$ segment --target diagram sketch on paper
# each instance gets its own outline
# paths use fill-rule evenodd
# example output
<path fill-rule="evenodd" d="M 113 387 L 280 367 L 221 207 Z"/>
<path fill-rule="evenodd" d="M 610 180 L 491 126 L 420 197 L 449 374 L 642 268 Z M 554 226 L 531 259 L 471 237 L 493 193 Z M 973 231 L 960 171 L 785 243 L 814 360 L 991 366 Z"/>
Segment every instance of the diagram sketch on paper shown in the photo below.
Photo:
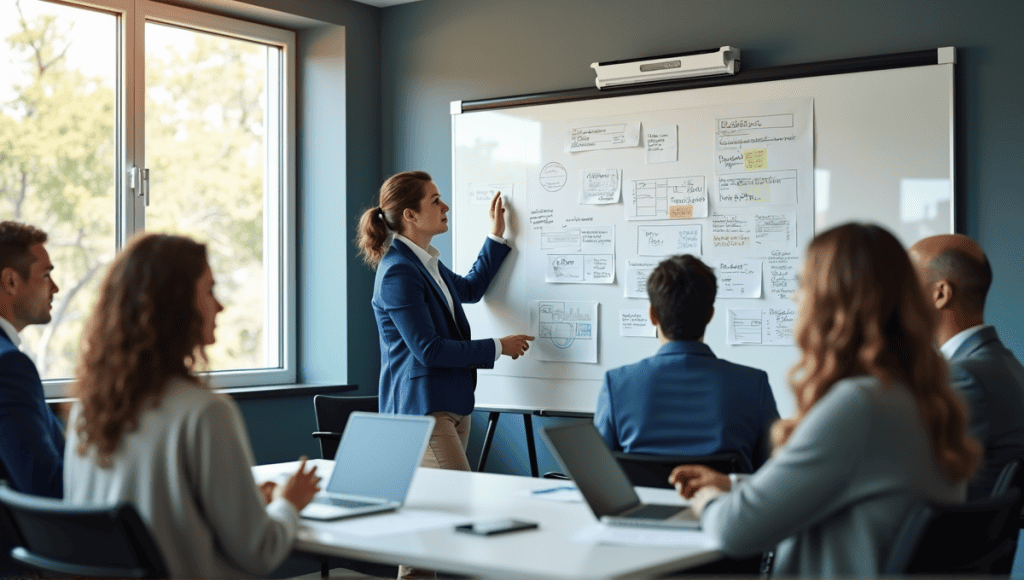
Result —
<path fill-rule="evenodd" d="M 533 302 L 534 308 L 531 312 L 537 339 L 531 352 L 534 359 L 549 361 L 580 362 L 597 363 L 597 318 L 598 302 L 574 302 L 541 300 Z"/>

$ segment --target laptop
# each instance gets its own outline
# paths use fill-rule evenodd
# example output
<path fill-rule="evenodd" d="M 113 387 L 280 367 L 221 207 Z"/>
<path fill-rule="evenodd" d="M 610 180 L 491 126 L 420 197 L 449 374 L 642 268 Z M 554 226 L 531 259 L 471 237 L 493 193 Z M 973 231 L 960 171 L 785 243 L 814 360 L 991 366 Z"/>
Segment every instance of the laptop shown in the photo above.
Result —
<path fill-rule="evenodd" d="M 331 520 L 395 510 L 403 504 L 415 473 L 423 458 L 435 421 L 432 416 L 414 416 L 353 412 L 350 416 L 338 447 L 333 471 L 325 488 L 299 514 L 304 518 L 318 520 Z"/>
<path fill-rule="evenodd" d="M 592 423 L 588 422 L 577 422 L 560 426 L 545 427 L 541 433 L 565 471 L 574 481 L 588 505 L 599 520 L 610 525 L 649 527 L 698 529 L 701 524 L 691 508 L 678 505 L 654 504 L 642 504 L 627 476 Z"/>

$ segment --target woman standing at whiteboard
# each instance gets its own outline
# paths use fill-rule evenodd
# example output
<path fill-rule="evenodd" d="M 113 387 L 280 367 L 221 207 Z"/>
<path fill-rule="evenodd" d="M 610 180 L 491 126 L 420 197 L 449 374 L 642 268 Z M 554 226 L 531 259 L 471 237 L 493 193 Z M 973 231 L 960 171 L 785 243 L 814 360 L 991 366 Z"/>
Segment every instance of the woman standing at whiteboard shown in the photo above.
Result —
<path fill-rule="evenodd" d="M 359 223 L 357 243 L 364 261 L 376 270 L 372 305 L 379 332 L 381 356 L 379 391 L 381 413 L 431 415 L 437 419 L 424 460 L 423 466 L 470 471 L 466 450 L 478 368 L 491 368 L 502 353 L 515 359 L 525 353 L 533 336 L 513 335 L 502 338 L 471 340 L 469 324 L 461 304 L 479 302 L 511 248 L 502 237 L 505 229 L 504 207 L 500 192 L 492 199 L 489 212 L 492 229 L 471 271 L 464 277 L 455 274 L 438 261 L 438 252 L 430 243 L 434 236 L 448 231 L 447 205 L 441 200 L 438 189 L 427 172 L 413 171 L 391 176 L 380 188 L 379 205 L 365 211 Z"/>

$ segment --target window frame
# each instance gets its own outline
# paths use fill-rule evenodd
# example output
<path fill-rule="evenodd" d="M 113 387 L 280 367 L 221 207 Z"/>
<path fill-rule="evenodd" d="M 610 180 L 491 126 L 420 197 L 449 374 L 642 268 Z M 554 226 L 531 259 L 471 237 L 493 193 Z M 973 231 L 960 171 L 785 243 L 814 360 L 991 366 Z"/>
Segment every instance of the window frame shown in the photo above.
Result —
<path fill-rule="evenodd" d="M 131 189 L 129 174 L 133 167 L 145 168 L 145 25 L 149 21 L 276 46 L 281 51 L 276 68 L 268 67 L 268 102 L 279 107 L 278 122 L 267 130 L 267 160 L 275 153 L 278 161 L 275 169 L 265 169 L 264 223 L 277 223 L 275 240 L 273 228 L 265 228 L 264 248 L 275 251 L 265 252 L 267 304 L 272 304 L 275 297 L 279 306 L 276 318 L 266 313 L 266 352 L 278 351 L 279 366 L 254 369 L 215 370 L 201 373 L 214 388 L 250 387 L 295 384 L 297 373 L 297 185 L 297 44 L 295 31 L 149 0 L 42 0 L 47 2 L 103 12 L 118 17 L 115 141 L 115 246 L 119 252 L 132 235 L 145 230 L 145 199 Z M 68 395 L 73 378 L 43 380 L 44 394 L 48 397 L 62 397 Z M 279 80 L 277 95 L 269 95 L 270 80 Z M 272 183 L 276 183 L 278 194 L 275 201 L 267 198 L 274 193 Z M 278 146 L 273 148 L 271 133 L 276 134 Z M 278 337 L 276 346 L 270 337 L 273 333 Z M 230 305 L 230 296 L 221 299 Z"/>

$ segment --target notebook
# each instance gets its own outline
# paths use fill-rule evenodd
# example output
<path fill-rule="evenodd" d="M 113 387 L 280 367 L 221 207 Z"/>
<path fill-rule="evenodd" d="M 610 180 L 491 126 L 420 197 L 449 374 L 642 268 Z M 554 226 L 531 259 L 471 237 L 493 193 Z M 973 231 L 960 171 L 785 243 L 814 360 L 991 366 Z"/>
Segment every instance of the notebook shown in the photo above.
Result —
<path fill-rule="evenodd" d="M 642 504 L 627 476 L 592 423 L 588 422 L 577 422 L 560 426 L 545 427 L 542 434 L 565 471 L 573 480 L 596 517 L 611 525 L 699 529 L 699 521 L 691 508 L 678 505 L 652 504 Z"/>
<path fill-rule="evenodd" d="M 304 519 L 329 520 L 395 510 L 403 504 L 416 470 L 421 462 L 435 422 L 432 416 L 414 416 L 353 412 L 348 421 L 337 450 L 333 471 L 326 486 L 300 514 Z"/>

